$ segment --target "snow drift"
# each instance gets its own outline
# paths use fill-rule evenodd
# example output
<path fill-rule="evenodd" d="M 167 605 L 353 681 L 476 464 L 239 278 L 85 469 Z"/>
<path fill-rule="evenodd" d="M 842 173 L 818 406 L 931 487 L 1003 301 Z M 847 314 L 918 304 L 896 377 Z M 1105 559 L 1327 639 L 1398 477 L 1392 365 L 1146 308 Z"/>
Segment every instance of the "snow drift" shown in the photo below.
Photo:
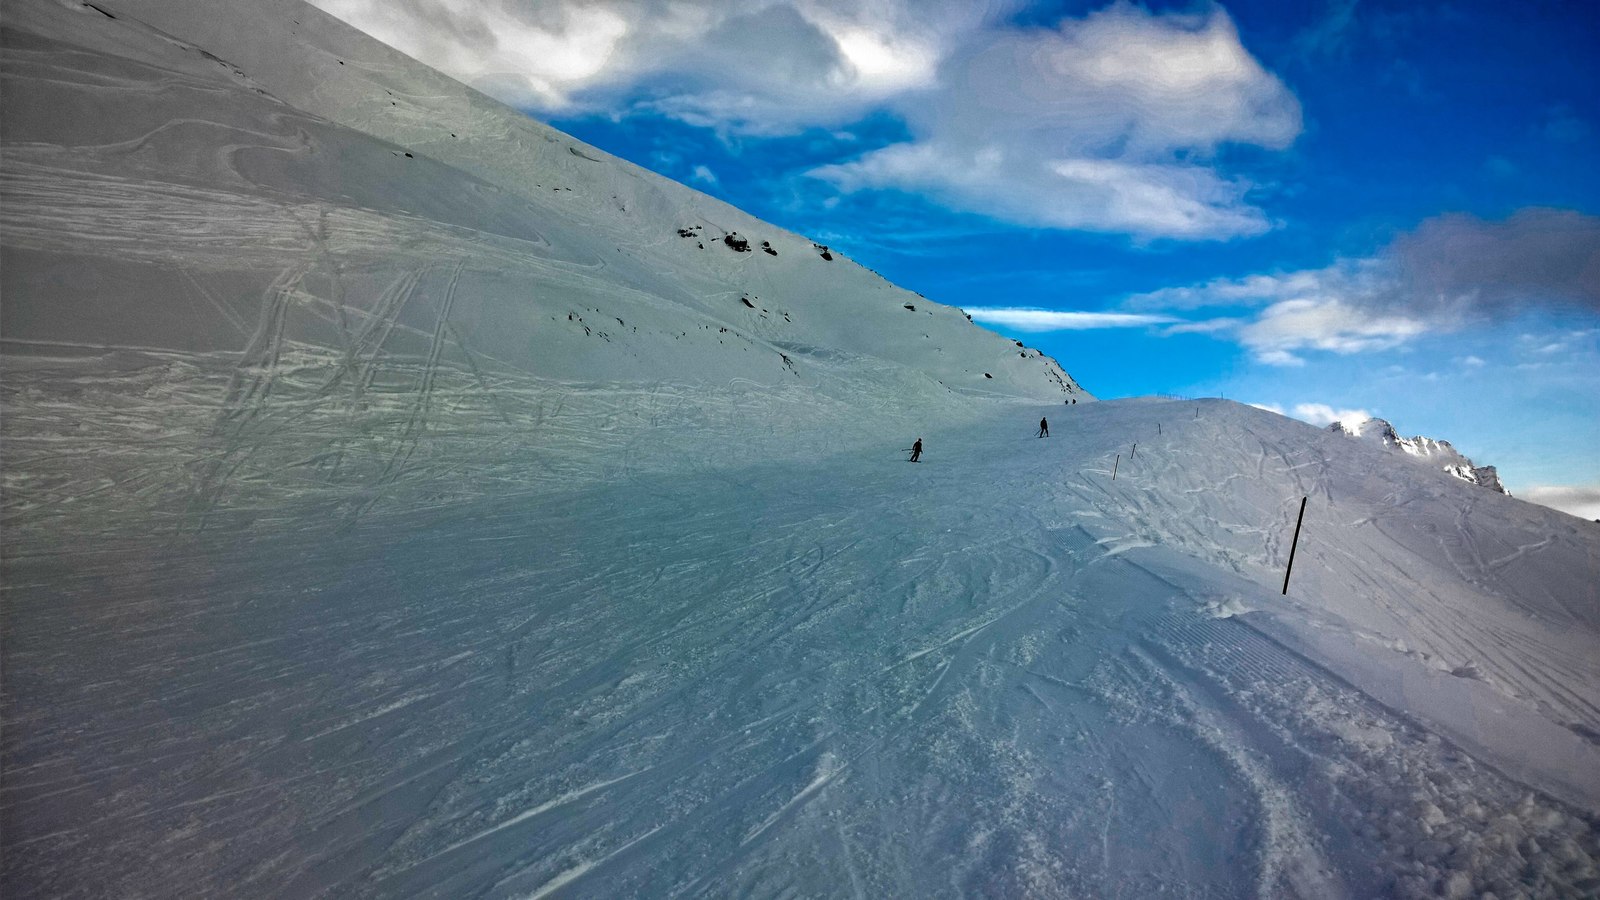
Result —
<path fill-rule="evenodd" d="M 0 884 L 7 896 L 776 896 L 1586 896 L 1600 891 L 1600 614 L 1594 525 L 1475 486 L 1377 447 L 1234 403 L 1091 400 L 1058 365 L 811 243 L 526 119 L 297 2 L 17 0 L 1 26 L 0 240 L 4 581 Z M 1300 498 L 1309 505 L 1288 596 L 1279 593 Z M 927 451 L 915 467 L 899 451 L 920 435 Z"/>

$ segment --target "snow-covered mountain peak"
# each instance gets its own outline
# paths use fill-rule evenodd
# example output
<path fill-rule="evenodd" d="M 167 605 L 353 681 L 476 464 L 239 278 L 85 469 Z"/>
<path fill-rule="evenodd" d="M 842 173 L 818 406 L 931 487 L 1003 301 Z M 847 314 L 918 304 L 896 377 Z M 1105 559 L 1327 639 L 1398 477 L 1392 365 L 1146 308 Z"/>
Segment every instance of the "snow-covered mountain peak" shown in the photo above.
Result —
<path fill-rule="evenodd" d="M 1329 431 L 1364 441 L 1420 459 L 1432 462 L 1450 475 L 1504 494 L 1510 494 L 1500 482 L 1495 466 L 1479 466 L 1455 449 L 1449 441 L 1420 436 L 1402 437 L 1390 422 L 1381 418 L 1373 417 L 1354 425 L 1336 422 L 1328 426 Z"/>

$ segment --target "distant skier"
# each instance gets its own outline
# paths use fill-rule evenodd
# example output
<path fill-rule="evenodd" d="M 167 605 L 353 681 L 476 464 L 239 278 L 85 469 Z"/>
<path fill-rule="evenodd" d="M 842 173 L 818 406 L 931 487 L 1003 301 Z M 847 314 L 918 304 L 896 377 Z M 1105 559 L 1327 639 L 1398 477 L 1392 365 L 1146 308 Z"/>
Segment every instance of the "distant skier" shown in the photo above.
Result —
<path fill-rule="evenodd" d="M 919 436 L 914 443 L 911 449 L 911 455 L 908 462 L 919 462 L 922 449 L 922 442 Z"/>
<path fill-rule="evenodd" d="M 1047 419 L 1043 416 L 1040 421 L 1038 433 L 1037 433 L 1036 437 L 1044 438 L 1049 436 L 1049 429 Z"/>

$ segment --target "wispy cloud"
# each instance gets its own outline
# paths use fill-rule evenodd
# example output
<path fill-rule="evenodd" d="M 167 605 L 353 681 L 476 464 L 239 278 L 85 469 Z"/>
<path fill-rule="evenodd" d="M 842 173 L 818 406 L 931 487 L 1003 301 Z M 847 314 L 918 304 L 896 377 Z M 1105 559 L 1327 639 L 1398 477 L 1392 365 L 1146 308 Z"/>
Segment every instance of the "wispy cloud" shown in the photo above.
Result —
<path fill-rule="evenodd" d="M 1328 268 L 1282 273 L 1255 274 L 1236 279 L 1220 278 L 1197 285 L 1165 288 L 1128 297 L 1121 305 L 1135 310 L 1189 310 L 1220 307 L 1260 307 L 1282 301 L 1315 297 L 1350 297 L 1371 292 L 1374 279 L 1370 263 L 1344 262 Z"/>
<path fill-rule="evenodd" d="M 1357 0 L 1331 0 L 1325 14 L 1314 24 L 1295 36 L 1294 43 L 1301 56 L 1310 57 L 1338 56 L 1344 53 L 1356 31 L 1357 14 Z"/>
<path fill-rule="evenodd" d="M 993 308 L 969 307 L 964 310 L 975 320 L 1020 331 L 1033 332 L 1139 327 L 1171 323 L 1175 321 L 1172 317 L 1160 315 L 1106 312 L 1065 311 L 1030 308 Z"/>
<path fill-rule="evenodd" d="M 1558 144 L 1575 144 L 1586 140 L 1593 132 L 1593 127 L 1589 122 L 1577 115 L 1571 107 L 1565 104 L 1556 104 L 1544 110 L 1540 127 L 1540 132 L 1545 139 Z"/>
<path fill-rule="evenodd" d="M 1214 334 L 1234 331 L 1246 324 L 1247 320 L 1240 318 L 1224 317 L 1197 321 L 1181 322 L 1172 325 L 1162 330 L 1162 336 L 1171 336 L 1181 334 Z"/>
<path fill-rule="evenodd" d="M 1279 302 L 1262 311 L 1259 318 L 1237 329 L 1238 340 L 1254 352 L 1258 359 L 1269 364 L 1296 365 L 1302 362 L 1295 352 L 1306 348 L 1342 354 L 1349 354 L 1395 347 L 1428 330 L 1424 322 L 1401 316 L 1374 316 L 1337 300 L 1296 299 Z"/>

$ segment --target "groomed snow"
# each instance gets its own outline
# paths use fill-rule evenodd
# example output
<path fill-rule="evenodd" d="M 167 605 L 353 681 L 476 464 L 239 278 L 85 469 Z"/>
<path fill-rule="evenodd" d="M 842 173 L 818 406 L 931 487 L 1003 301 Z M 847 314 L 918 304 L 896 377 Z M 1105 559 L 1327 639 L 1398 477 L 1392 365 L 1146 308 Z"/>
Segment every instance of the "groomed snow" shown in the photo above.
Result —
<path fill-rule="evenodd" d="M 0 198 L 3 731 L 0 735 L 0 892 L 7 896 L 803 896 L 1576 897 L 1600 895 L 1600 532 L 1593 524 L 1476 487 L 1375 446 L 1227 401 L 1091 400 L 1056 364 L 788 234 L 516 116 L 296 2 L 225 3 L 17 0 L 4 18 Z M 1279 593 L 1301 498 L 1308 507 L 1287 597 Z M 717 228 L 773 243 L 779 255 L 733 252 Z"/>

